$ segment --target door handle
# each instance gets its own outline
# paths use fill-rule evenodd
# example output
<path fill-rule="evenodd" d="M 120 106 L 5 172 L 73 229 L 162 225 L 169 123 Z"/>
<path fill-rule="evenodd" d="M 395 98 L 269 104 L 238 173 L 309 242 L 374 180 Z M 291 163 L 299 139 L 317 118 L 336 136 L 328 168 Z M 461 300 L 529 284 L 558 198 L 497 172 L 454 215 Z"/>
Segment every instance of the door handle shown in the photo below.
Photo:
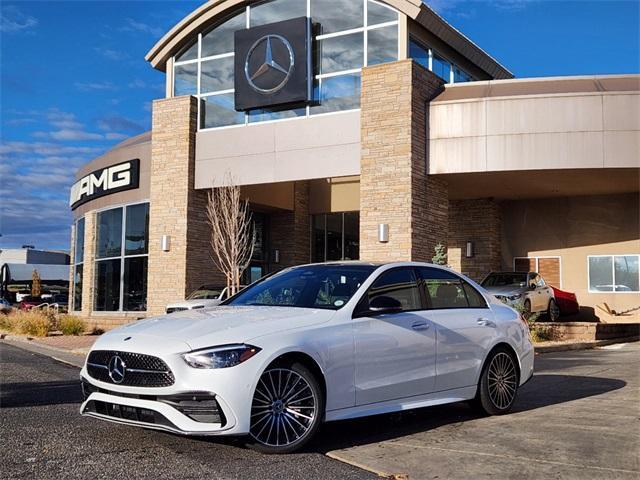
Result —
<path fill-rule="evenodd" d="M 429 329 L 430 326 L 429 323 L 425 322 L 417 321 L 419 322 L 414 322 L 411 326 L 412 329 L 417 330 L 425 330 Z"/>
<path fill-rule="evenodd" d="M 479 326 L 483 326 L 495 328 L 496 326 L 496 324 L 492 321 L 486 318 L 479 318 L 477 319 L 477 323 Z"/>

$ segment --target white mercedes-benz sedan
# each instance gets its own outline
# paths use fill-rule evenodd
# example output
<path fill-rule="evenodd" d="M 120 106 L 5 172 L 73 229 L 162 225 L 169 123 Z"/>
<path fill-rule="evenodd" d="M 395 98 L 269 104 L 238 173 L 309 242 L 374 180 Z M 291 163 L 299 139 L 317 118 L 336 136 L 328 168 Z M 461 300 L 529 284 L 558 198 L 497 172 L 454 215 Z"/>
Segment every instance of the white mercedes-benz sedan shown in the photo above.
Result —
<path fill-rule="evenodd" d="M 105 420 L 188 435 L 243 435 L 252 448 L 269 453 L 289 453 L 303 446 L 316 432 L 320 423 L 460 401 L 471 401 L 488 414 L 504 414 L 512 408 L 518 388 L 533 376 L 534 350 L 526 322 L 514 311 L 467 278 L 443 267 L 413 262 L 380 264 L 348 262 L 307 265 L 289 268 L 255 283 L 215 308 L 176 313 L 129 324 L 102 335 L 91 350 L 81 374 L 84 398 L 80 413 Z"/>

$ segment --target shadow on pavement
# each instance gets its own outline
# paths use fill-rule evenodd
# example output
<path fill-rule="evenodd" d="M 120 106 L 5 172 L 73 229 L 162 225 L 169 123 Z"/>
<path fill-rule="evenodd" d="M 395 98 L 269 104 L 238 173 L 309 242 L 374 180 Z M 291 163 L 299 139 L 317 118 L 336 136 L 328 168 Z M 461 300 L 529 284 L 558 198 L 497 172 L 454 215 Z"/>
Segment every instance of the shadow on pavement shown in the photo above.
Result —
<path fill-rule="evenodd" d="M 485 416 L 466 403 L 456 403 L 358 419 L 326 423 L 308 449 L 324 453 L 333 450 L 369 444 L 436 429 L 442 426 L 481 418 Z M 512 413 L 523 412 L 593 396 L 599 395 L 622 388 L 626 385 L 625 381 L 615 379 L 560 375 L 551 374 L 534 376 L 519 392 Z"/>
<path fill-rule="evenodd" d="M 72 381 L 35 382 L 13 383 L 3 383 L 0 389 L 0 408 L 13 408 L 78 403 L 82 401 L 80 382 L 76 380 Z"/>

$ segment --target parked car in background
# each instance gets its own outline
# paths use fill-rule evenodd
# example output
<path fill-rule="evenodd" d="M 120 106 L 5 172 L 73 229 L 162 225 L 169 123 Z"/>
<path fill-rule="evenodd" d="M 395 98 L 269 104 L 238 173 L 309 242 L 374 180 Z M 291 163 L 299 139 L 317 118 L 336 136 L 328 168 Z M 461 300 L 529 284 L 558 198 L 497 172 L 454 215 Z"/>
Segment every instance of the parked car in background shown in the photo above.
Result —
<path fill-rule="evenodd" d="M 16 304 L 17 302 L 18 304 L 25 298 L 31 296 L 31 292 L 28 290 L 22 290 L 15 293 L 16 300 Z"/>
<path fill-rule="evenodd" d="M 29 310 L 42 304 L 48 302 L 40 297 L 26 296 L 22 298 L 19 304 L 19 310 Z"/>
<path fill-rule="evenodd" d="M 554 298 L 559 309 L 561 315 L 570 315 L 578 313 L 580 309 L 576 294 L 574 293 L 561 290 L 558 288 L 551 286 L 553 290 L 554 294 Z"/>
<path fill-rule="evenodd" d="M 64 311 L 68 310 L 68 295 L 66 294 L 54 294 L 52 298 L 48 300 L 49 303 L 58 305 L 59 309 Z"/>
<path fill-rule="evenodd" d="M 534 350 L 528 326 L 517 312 L 500 302 L 471 280 L 446 268 L 415 262 L 387 263 L 343 262 L 291 267 L 255 282 L 217 308 L 187 311 L 135 322 L 103 334 L 92 347 L 81 373 L 83 397 L 80 413 L 104 420 L 187 435 L 245 436 L 248 446 L 265 453 L 288 453 L 297 450 L 313 437 L 323 421 L 336 421 L 468 400 L 486 414 L 497 415 L 511 411 L 519 388 L 533 376 Z"/>
<path fill-rule="evenodd" d="M 205 308 L 216 306 L 229 297 L 229 289 L 225 287 L 213 285 L 203 285 L 190 294 L 186 300 L 172 303 L 166 306 L 166 312 L 167 314 L 181 311 Z M 240 287 L 241 290 L 246 287 L 242 284 Z"/>
<path fill-rule="evenodd" d="M 8 313 L 12 310 L 12 306 L 10 302 L 4 298 L 0 298 L 0 312 L 3 313 Z"/>
<path fill-rule="evenodd" d="M 511 306 L 519 306 L 524 312 L 525 317 L 529 317 L 533 313 L 547 314 L 550 321 L 555 321 L 559 318 L 560 312 L 554 297 L 553 290 L 537 272 L 492 272 L 480 283 L 484 288 L 500 300 Z"/>

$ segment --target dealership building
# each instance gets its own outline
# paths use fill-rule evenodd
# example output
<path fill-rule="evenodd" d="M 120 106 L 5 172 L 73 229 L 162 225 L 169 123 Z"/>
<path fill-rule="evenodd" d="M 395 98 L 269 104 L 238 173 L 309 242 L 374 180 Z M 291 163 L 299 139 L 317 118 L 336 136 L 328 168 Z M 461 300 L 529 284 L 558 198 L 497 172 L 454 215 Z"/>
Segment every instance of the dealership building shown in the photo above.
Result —
<path fill-rule="evenodd" d="M 581 306 L 593 307 L 604 302 L 617 311 L 640 307 L 640 197 L 640 75 L 593 76 L 514 79 L 512 73 L 419 0 L 211 0 L 190 14 L 163 36 L 145 57 L 152 67 L 166 74 L 166 97 L 153 102 L 151 131 L 127 140 L 81 168 L 70 195 L 74 219 L 72 238 L 72 309 L 103 328 L 162 313 L 167 303 L 182 299 L 201 284 L 225 284 L 212 262 L 206 211 L 208 191 L 232 180 L 250 203 L 256 230 L 256 249 L 245 282 L 290 265 L 336 260 L 431 261 L 437 243 L 447 247 L 449 266 L 479 281 L 492 270 L 536 270 L 552 285 L 576 293 Z"/>

